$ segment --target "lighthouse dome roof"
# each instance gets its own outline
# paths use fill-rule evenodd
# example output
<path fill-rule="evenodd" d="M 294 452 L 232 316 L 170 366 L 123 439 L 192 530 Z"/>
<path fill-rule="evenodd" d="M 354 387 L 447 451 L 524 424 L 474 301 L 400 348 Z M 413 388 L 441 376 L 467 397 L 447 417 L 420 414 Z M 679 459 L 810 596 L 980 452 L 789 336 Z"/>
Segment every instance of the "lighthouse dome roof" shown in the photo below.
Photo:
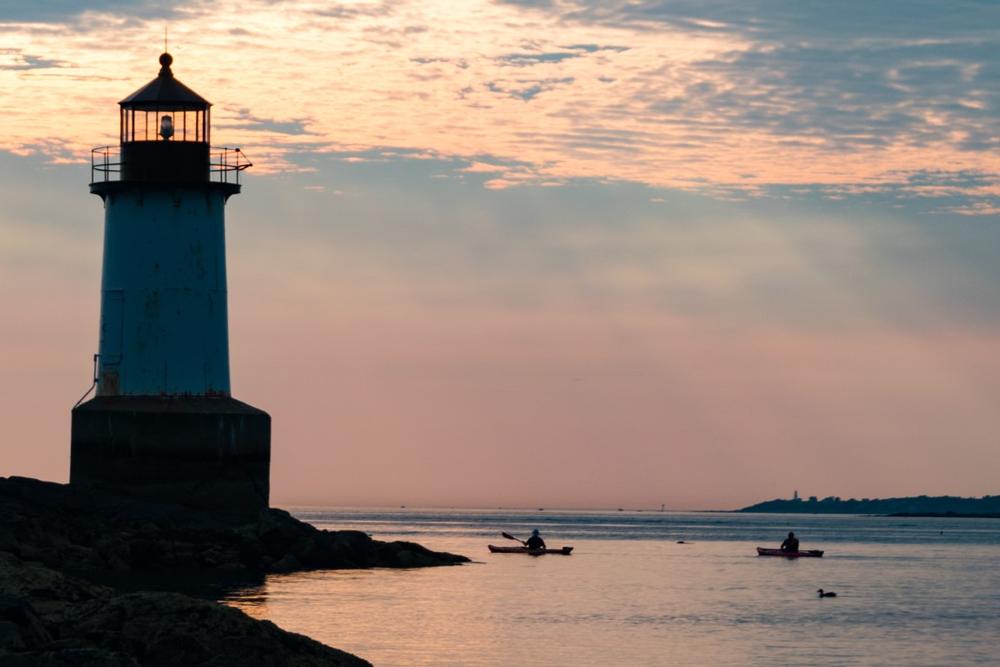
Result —
<path fill-rule="evenodd" d="M 118 103 L 122 106 L 129 108 L 150 110 L 165 107 L 190 110 L 207 109 L 212 104 L 175 78 L 170 68 L 174 58 L 168 53 L 163 53 L 159 58 L 161 68 L 157 77 Z"/>

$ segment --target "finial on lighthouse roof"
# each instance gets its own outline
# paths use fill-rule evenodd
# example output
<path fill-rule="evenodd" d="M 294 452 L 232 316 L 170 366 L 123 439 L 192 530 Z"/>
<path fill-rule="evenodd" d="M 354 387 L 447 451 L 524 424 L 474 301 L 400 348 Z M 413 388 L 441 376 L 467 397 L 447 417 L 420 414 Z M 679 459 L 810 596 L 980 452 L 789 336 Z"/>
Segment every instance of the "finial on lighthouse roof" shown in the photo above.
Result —
<path fill-rule="evenodd" d="M 172 76 L 172 72 L 170 69 L 170 65 L 172 64 L 173 60 L 172 56 L 167 52 L 165 52 L 159 56 L 159 62 L 161 65 L 161 69 L 159 73 L 160 76 Z"/>
<path fill-rule="evenodd" d="M 173 106 L 174 110 L 192 110 L 209 108 L 210 103 L 175 78 L 170 68 L 174 58 L 167 52 L 163 52 L 159 57 L 160 69 L 159 76 L 123 100 L 118 104 L 130 108 L 151 110 L 162 109 L 168 106 Z"/>

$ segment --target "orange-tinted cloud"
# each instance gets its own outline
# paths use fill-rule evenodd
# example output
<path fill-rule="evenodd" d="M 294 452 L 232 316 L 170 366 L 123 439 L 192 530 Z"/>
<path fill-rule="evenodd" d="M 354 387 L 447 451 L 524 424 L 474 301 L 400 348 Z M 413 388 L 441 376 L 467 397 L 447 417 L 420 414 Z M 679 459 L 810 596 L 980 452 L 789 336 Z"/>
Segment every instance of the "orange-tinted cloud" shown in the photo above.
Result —
<path fill-rule="evenodd" d="M 995 37 L 983 36 L 973 20 L 963 23 L 941 16 L 938 35 L 912 25 L 910 35 L 880 14 L 867 24 L 825 15 L 828 28 L 816 28 L 801 7 L 774 8 L 738 3 L 725 13 L 710 5 L 564 2 L 555 3 L 429 2 L 272 3 L 257 0 L 176 5 L 168 16 L 177 76 L 215 101 L 216 139 L 250 148 L 261 171 L 298 169 L 301 152 L 381 148 L 423 151 L 480 162 L 483 156 L 522 168 L 487 181 L 490 188 L 585 179 L 631 181 L 661 187 L 690 189 L 721 188 L 753 192 L 777 184 L 818 184 L 880 188 L 904 185 L 910 172 L 977 172 L 995 179 L 1000 169 L 996 148 Z M 64 17 L 42 14 L 47 23 L 0 23 L 6 45 L 0 59 L 2 150 L 44 152 L 56 159 L 84 159 L 88 147 L 114 140 L 115 102 L 153 76 L 164 14 L 137 5 L 138 16 L 118 16 L 129 6 Z M 996 192 L 970 192 L 963 213 L 990 213 L 996 206 Z"/>

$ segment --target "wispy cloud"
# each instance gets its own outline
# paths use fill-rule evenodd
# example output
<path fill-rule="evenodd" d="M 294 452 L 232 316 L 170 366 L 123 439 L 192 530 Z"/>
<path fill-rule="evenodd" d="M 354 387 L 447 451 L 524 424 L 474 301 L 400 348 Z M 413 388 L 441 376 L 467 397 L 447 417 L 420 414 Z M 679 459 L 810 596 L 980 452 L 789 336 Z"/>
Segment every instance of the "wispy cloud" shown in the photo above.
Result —
<path fill-rule="evenodd" d="M 995 216 L 1000 215 L 1000 205 L 983 201 L 976 202 L 941 208 L 944 211 L 966 216 Z"/>
<path fill-rule="evenodd" d="M 360 18 L 375 17 L 384 17 L 394 14 L 394 2 L 339 2 L 329 3 L 330 6 L 308 10 L 313 14 L 320 17 L 351 20 Z"/>
<path fill-rule="evenodd" d="M 561 52 L 535 53 L 518 53 L 499 56 L 497 60 L 503 64 L 521 67 L 529 66 L 544 63 L 557 63 L 569 58 L 574 58 L 579 57 L 579 53 L 567 52 Z"/>
<path fill-rule="evenodd" d="M 173 17 L 184 11 L 187 5 L 194 5 L 195 1 L 160 2 L 159 0 L 89 0 L 83 3 L 72 0 L 47 0 L 43 2 L 0 2 L 0 22 L 36 22 L 63 23 L 79 20 L 84 13 L 103 13 L 148 19 Z"/>
<path fill-rule="evenodd" d="M 328 151 L 348 144 L 431 152 L 463 159 L 488 154 L 497 163 L 514 160 L 532 165 L 516 183 L 548 184 L 593 179 L 636 182 L 658 187 L 706 190 L 728 197 L 794 185 L 815 186 L 840 197 L 856 187 L 898 187 L 898 196 L 931 196 L 932 185 L 907 186 L 900 173 L 928 173 L 950 198 L 964 191 L 968 210 L 993 211 L 995 193 L 979 184 L 948 182 L 949 174 L 1000 174 L 1000 10 L 995 3 L 968 3 L 960 12 L 934 2 L 806 3 L 788 1 L 638 2 L 583 0 L 448 3 L 444 0 L 316 4 L 221 0 L 176 5 L 171 22 L 178 77 L 219 103 L 214 118 L 229 142 L 260 146 L 259 153 L 275 157 L 261 165 L 289 165 L 296 151 Z M 22 150 L 52 139 L 74 143 L 81 152 L 114 136 L 113 102 L 156 72 L 151 38 L 160 34 L 159 16 L 148 3 L 104 3 L 82 15 L 66 2 L 43 12 L 17 11 L 0 21 L 8 43 L 0 73 L 5 131 L 0 148 Z M 115 50 L 104 49 L 99 34 L 114 25 Z M 63 110 L 69 96 L 78 110 L 69 126 Z M 98 76 L 116 76 L 121 84 L 85 84 Z M 230 27 L 206 37 L 206 21 Z"/>
<path fill-rule="evenodd" d="M 486 83 L 486 87 L 490 92 L 497 93 L 526 101 L 530 101 L 543 92 L 554 90 L 561 85 L 568 85 L 573 83 L 574 77 L 564 77 L 566 78 L 522 79 L 515 80 L 515 87 L 504 87 L 492 81 Z"/>
<path fill-rule="evenodd" d="M 279 120 L 271 118 L 261 118 L 252 114 L 248 108 L 241 108 L 235 120 L 217 124 L 217 128 L 227 130 L 234 129 L 267 132 L 286 135 L 300 135 L 311 134 L 306 126 L 309 120 L 304 118 L 285 120 Z"/>
<path fill-rule="evenodd" d="M 610 45 L 588 44 L 572 44 L 561 47 L 563 48 L 582 51 L 588 53 L 593 53 L 601 51 L 623 52 L 628 50 L 628 47 Z"/>
<path fill-rule="evenodd" d="M 40 56 L 28 54 L 18 49 L 4 49 L 0 51 L 0 70 L 17 71 L 69 67 L 72 65 L 65 61 L 47 58 Z"/>

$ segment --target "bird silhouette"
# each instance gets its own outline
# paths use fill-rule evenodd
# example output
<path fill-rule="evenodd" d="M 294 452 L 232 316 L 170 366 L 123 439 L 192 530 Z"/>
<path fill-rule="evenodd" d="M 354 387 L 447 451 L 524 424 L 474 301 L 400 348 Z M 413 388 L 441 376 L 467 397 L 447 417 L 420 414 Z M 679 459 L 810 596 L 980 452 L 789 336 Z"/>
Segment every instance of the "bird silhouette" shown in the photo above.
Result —
<path fill-rule="evenodd" d="M 822 588 L 817 590 L 819 598 L 828 598 L 837 597 L 837 593 L 832 591 L 825 592 Z"/>

